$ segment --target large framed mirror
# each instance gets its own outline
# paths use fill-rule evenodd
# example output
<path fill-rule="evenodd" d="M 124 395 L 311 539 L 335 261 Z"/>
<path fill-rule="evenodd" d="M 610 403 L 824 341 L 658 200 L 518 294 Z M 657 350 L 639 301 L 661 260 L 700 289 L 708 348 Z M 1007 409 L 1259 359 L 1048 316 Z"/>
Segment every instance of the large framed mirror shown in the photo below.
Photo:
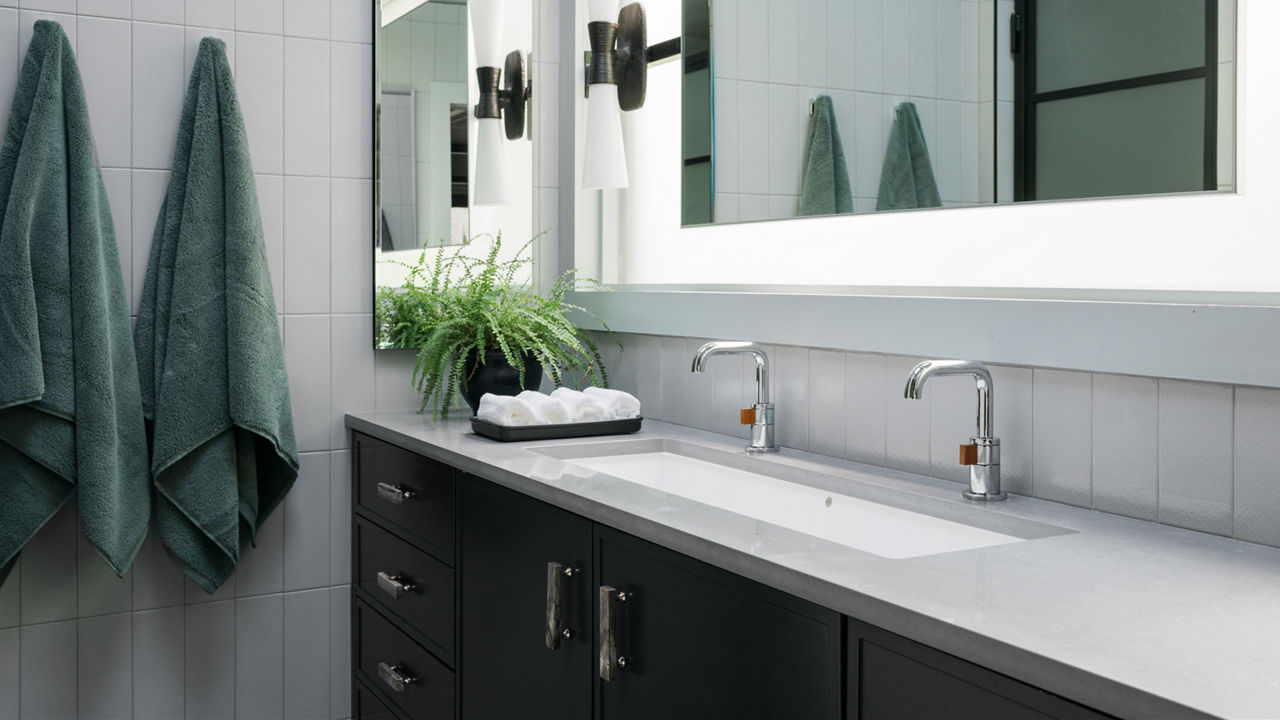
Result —
<path fill-rule="evenodd" d="M 683 0 L 683 33 L 687 46 L 707 48 L 683 57 L 682 226 L 805 216 L 1234 189 L 1234 0 L 799 0 L 782 4 L 760 0 Z"/>
<path fill-rule="evenodd" d="M 371 102 L 374 119 L 374 306 L 380 312 L 379 296 L 387 289 L 401 288 L 415 263 L 430 263 L 437 254 L 453 252 L 474 238 L 463 252 L 484 253 L 491 236 L 505 235 L 504 249 L 517 248 L 533 234 L 533 154 L 528 109 L 536 96 L 531 95 L 504 134 L 493 133 L 478 143 L 480 91 L 471 14 L 467 0 L 371 0 L 375 29 L 375 83 Z M 495 39 L 527 69 L 533 41 L 531 0 L 509 0 L 501 5 Z M 381 317 L 375 324 L 375 347 L 394 348 L 381 331 Z"/>

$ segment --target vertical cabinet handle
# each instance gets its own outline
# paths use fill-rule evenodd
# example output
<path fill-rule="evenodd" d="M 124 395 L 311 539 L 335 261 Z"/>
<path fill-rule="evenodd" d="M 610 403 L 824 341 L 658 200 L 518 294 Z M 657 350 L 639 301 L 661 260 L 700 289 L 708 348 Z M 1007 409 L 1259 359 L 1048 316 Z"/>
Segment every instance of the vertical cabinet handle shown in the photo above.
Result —
<path fill-rule="evenodd" d="M 381 661 L 378 665 L 378 675 L 392 690 L 398 693 L 404 692 L 408 686 L 418 682 L 418 678 L 407 668 L 401 665 L 391 665 Z"/>
<path fill-rule="evenodd" d="M 578 573 L 576 569 L 554 562 L 549 562 L 547 566 L 545 642 L 547 649 L 558 650 L 562 640 L 571 638 L 573 634 L 572 630 L 564 625 L 564 608 L 568 592 L 568 580 Z"/>
<path fill-rule="evenodd" d="M 629 660 L 619 652 L 618 632 L 621 606 L 632 598 L 635 594 L 620 591 L 610 586 L 600 586 L 599 591 L 599 628 L 600 634 L 599 677 L 606 682 L 612 681 L 618 672 L 626 668 Z"/>
<path fill-rule="evenodd" d="M 377 573 L 377 583 L 378 587 L 393 599 L 399 599 L 405 595 L 417 590 L 417 585 L 412 583 L 407 576 L 389 573 L 381 571 Z"/>
<path fill-rule="evenodd" d="M 379 482 L 377 486 L 377 493 L 380 498 L 394 504 L 401 504 L 407 500 L 411 499 L 417 494 L 414 490 L 397 485 L 393 485 L 385 482 Z"/>

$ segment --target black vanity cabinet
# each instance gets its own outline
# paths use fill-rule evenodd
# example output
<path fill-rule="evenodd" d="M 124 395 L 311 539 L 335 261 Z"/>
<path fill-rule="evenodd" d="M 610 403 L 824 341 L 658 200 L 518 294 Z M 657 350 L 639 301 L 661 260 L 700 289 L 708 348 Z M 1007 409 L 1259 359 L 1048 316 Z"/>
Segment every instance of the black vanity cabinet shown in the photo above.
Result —
<path fill-rule="evenodd" d="M 469 719 L 552 718 L 559 720 L 590 720 L 593 688 L 593 614 L 592 522 L 480 479 L 464 476 L 459 486 L 459 529 L 462 563 L 461 584 L 461 653 L 464 671 L 461 677 L 462 716 Z"/>
<path fill-rule="evenodd" d="M 1080 705 L 880 629 L 360 433 L 355 433 L 353 494 L 352 717 L 406 720 L 885 720 L 924 718 L 1036 719 L 1105 717 Z"/>
<path fill-rule="evenodd" d="M 849 618 L 847 622 L 847 720 L 909 720 L 917 718 L 947 718 L 953 720 L 1099 720 L 1109 717 L 1072 702 L 926 646 Z"/>
<path fill-rule="evenodd" d="M 598 695 L 599 717 L 611 720 L 649 720 L 660 718 L 710 720 L 772 720 L 776 719 L 837 720 L 841 717 L 841 616 L 837 613 L 617 531 L 597 526 L 596 559 L 600 583 L 598 647 L 613 650 L 601 658 L 600 681 Z"/>

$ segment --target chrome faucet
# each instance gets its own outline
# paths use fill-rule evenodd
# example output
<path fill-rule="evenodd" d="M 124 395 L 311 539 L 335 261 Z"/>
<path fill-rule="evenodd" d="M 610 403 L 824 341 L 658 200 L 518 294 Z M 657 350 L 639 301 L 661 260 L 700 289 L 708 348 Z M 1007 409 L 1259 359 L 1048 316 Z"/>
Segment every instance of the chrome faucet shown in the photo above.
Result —
<path fill-rule="evenodd" d="M 769 453 L 778 451 L 775 433 L 774 418 L 775 406 L 770 400 L 769 389 L 769 362 L 764 347 L 754 342 L 711 342 L 702 346 L 696 353 L 692 363 L 692 373 L 703 373 L 707 359 L 714 355 L 738 355 L 745 354 L 753 356 L 756 366 L 756 401 L 752 408 L 743 410 L 741 416 L 742 424 L 751 426 L 750 441 L 746 449 L 750 453 Z"/>
<path fill-rule="evenodd" d="M 978 501 L 996 501 L 1006 499 L 1007 495 L 1001 491 L 1000 478 L 1000 440 L 992 435 L 993 397 L 993 382 L 988 368 L 982 362 L 961 360 L 936 360 L 921 362 L 909 373 L 904 393 L 906 399 L 921 399 L 926 381 L 935 376 L 954 375 L 970 375 L 976 380 L 978 407 L 976 436 L 971 438 L 969 444 L 960 446 L 960 464 L 970 466 L 970 488 L 963 493 L 965 498 Z"/>

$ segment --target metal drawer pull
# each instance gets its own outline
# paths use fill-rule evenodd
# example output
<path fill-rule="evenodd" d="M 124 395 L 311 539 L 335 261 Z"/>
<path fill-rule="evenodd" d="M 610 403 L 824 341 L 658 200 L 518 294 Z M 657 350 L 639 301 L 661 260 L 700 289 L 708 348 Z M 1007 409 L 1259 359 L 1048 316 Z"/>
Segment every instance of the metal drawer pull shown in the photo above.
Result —
<path fill-rule="evenodd" d="M 601 586 L 599 590 L 600 632 L 599 673 L 601 680 L 608 682 L 613 680 L 618 672 L 626 668 L 630 659 L 619 654 L 618 643 L 618 631 L 620 606 L 634 597 L 634 593 L 621 592 L 610 586 Z"/>
<path fill-rule="evenodd" d="M 391 484 L 379 482 L 377 486 L 378 496 L 382 499 L 394 504 L 401 504 L 405 501 L 413 498 L 417 494 L 414 490 Z"/>
<path fill-rule="evenodd" d="M 417 683 L 418 679 L 409 669 L 402 665 L 390 665 L 381 661 L 378 665 L 378 675 L 392 690 L 398 693 L 406 691 L 407 686 Z"/>
<path fill-rule="evenodd" d="M 377 573 L 377 586 L 388 595 L 394 599 L 399 599 L 405 595 L 416 591 L 419 587 L 408 580 L 407 576 L 396 574 L 391 574 L 381 571 Z"/>
<path fill-rule="evenodd" d="M 547 565 L 547 582 L 545 644 L 551 650 L 559 649 L 562 639 L 571 639 L 574 631 L 564 625 L 564 605 L 566 601 L 568 580 L 577 574 L 578 570 L 550 561 Z"/>

